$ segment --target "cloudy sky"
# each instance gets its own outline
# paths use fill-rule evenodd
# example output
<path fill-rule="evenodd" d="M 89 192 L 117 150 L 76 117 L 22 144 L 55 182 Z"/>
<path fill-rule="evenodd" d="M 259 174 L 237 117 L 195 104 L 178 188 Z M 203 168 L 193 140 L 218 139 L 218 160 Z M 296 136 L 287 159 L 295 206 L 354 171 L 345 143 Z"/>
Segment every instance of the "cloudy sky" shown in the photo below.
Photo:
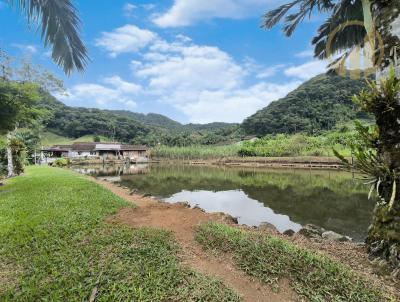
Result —
<path fill-rule="evenodd" d="M 280 25 L 269 32 L 260 28 L 261 17 L 264 12 L 285 2 L 281 0 L 212 0 L 206 1 L 190 0 L 136 1 L 75 1 L 80 13 L 83 29 L 82 36 L 90 52 L 91 61 L 85 73 L 78 73 L 67 77 L 50 61 L 48 49 L 42 47 L 40 38 L 34 29 L 28 29 L 23 18 L 0 1 L 0 47 L 12 55 L 29 57 L 36 63 L 43 65 L 64 80 L 69 95 L 61 98 L 67 105 L 128 110 L 145 113 L 152 112 L 164 114 L 183 123 L 193 122 L 202 123 L 217 121 L 238 122 L 286 94 L 308 79 L 324 71 L 326 63 L 312 60 L 310 41 L 323 17 L 316 17 L 303 23 L 292 38 L 283 36 Z"/>

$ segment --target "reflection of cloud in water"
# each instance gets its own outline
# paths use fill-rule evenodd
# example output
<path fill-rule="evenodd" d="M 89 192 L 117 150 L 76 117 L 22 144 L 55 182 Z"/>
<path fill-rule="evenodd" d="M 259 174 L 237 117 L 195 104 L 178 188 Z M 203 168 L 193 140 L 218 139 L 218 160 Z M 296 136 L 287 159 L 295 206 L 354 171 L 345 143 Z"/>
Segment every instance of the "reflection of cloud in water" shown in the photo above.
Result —
<path fill-rule="evenodd" d="M 294 222 L 286 215 L 277 214 L 272 210 L 256 200 L 250 198 L 241 190 L 231 190 L 229 191 L 221 191 L 217 192 L 205 191 L 183 191 L 175 194 L 169 198 L 166 199 L 167 202 L 172 202 L 187 201 L 191 206 L 195 206 L 197 204 L 207 212 L 223 212 L 238 218 L 238 223 L 253 226 L 258 226 L 263 222 L 267 222 L 273 225 L 281 232 L 290 229 L 297 231 L 301 228 L 301 225 Z"/>

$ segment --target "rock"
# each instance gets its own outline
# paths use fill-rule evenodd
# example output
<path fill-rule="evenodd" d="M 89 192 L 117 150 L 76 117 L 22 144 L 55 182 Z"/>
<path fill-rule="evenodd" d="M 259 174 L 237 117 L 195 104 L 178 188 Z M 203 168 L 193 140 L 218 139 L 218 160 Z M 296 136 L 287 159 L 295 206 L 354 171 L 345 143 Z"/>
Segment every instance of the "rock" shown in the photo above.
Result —
<path fill-rule="evenodd" d="M 150 197 L 153 196 L 149 193 L 145 193 L 141 196 L 144 197 Z"/>
<path fill-rule="evenodd" d="M 272 231 L 277 232 L 277 230 L 275 226 L 267 222 L 262 222 L 258 227 L 259 230 L 264 231 Z"/>
<path fill-rule="evenodd" d="M 322 233 L 326 231 L 326 230 L 322 228 L 312 224 L 308 224 L 306 225 L 300 229 L 298 233 L 308 238 L 317 238 L 322 236 Z"/>
<path fill-rule="evenodd" d="M 238 224 L 238 220 L 237 218 L 232 216 L 228 214 L 225 214 L 224 216 L 224 220 L 230 223 L 237 224 Z"/>
<path fill-rule="evenodd" d="M 187 201 L 181 202 L 174 203 L 181 206 L 185 208 L 190 208 L 191 207 L 189 203 Z"/>
<path fill-rule="evenodd" d="M 205 212 L 205 210 L 201 208 L 200 208 L 198 204 L 196 204 L 193 208 L 193 209 L 197 209 L 201 211 L 201 212 Z"/>
<path fill-rule="evenodd" d="M 295 233 L 295 231 L 291 229 L 287 229 L 289 230 L 286 230 L 282 233 L 285 235 L 290 237 L 294 235 Z"/>
<path fill-rule="evenodd" d="M 137 193 L 139 191 L 136 189 L 132 189 L 129 194 L 132 195 Z"/>
<path fill-rule="evenodd" d="M 322 233 L 322 238 L 327 240 L 332 241 L 344 242 L 351 241 L 352 239 L 348 237 L 337 233 L 332 231 L 327 231 Z"/>

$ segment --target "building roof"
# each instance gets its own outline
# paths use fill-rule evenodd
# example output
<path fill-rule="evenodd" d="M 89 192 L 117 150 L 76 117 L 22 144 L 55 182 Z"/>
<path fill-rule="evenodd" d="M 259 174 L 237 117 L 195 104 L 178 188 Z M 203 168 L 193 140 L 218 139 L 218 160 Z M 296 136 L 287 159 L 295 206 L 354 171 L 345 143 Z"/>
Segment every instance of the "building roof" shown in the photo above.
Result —
<path fill-rule="evenodd" d="M 60 151 L 67 152 L 71 150 L 74 151 L 118 151 L 146 151 L 149 149 L 145 146 L 139 145 L 126 145 L 118 143 L 114 143 L 82 142 L 77 142 L 70 145 L 54 145 L 50 147 L 41 149 L 44 151 Z"/>
<path fill-rule="evenodd" d="M 94 151 L 96 146 L 96 143 L 75 143 L 71 145 L 71 150 L 76 151 Z"/>
<path fill-rule="evenodd" d="M 126 151 L 146 151 L 149 149 L 145 146 L 141 145 L 121 145 L 121 150 Z"/>

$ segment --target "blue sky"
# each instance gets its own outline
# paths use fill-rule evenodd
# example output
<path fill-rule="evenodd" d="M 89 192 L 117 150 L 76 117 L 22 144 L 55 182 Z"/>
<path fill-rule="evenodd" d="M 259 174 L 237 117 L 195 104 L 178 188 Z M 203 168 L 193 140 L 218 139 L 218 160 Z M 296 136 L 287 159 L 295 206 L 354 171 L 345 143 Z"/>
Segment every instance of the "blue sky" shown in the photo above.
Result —
<path fill-rule="evenodd" d="M 310 41 L 322 20 L 321 16 L 304 22 L 290 39 L 282 34 L 280 25 L 269 31 L 260 29 L 261 16 L 267 10 L 285 2 L 281 0 L 211 0 L 207 1 L 189 0 L 147 1 L 75 1 L 82 20 L 82 37 L 89 50 L 91 61 L 83 74 L 77 73 L 67 77 L 52 62 L 49 56 L 49 49 L 43 49 L 39 35 L 33 29 L 29 30 L 24 19 L 0 1 L 0 46 L 13 56 L 25 56 L 49 69 L 65 82 L 68 96 L 57 96 L 67 105 L 116 109 L 123 109 L 145 113 L 152 112 L 164 114 L 183 123 L 193 122 L 202 123 L 217 121 L 238 122 L 277 99 L 284 96 L 307 79 L 324 71 L 325 63 L 312 59 Z"/>

